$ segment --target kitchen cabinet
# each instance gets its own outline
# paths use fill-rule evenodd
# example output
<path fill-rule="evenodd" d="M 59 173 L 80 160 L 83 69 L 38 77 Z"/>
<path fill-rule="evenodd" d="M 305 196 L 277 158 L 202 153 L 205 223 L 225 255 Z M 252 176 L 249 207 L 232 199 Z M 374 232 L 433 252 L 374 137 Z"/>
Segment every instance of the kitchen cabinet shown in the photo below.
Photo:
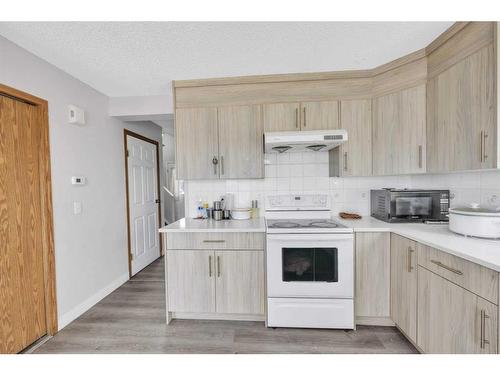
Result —
<path fill-rule="evenodd" d="M 418 345 L 425 353 L 497 353 L 497 306 L 461 287 L 424 268 L 419 265 L 418 270 Z"/>
<path fill-rule="evenodd" d="M 187 108 L 185 109 L 177 109 L 175 116 L 176 138 L 176 159 L 178 178 L 182 180 L 197 179 L 219 179 L 218 159 L 219 151 L 218 147 L 217 108 Z"/>
<path fill-rule="evenodd" d="M 167 255 L 167 270 L 168 302 L 169 310 L 179 312 L 215 312 L 216 308 L 215 303 L 215 276 L 214 255 L 214 251 L 194 250 L 168 250 Z"/>
<path fill-rule="evenodd" d="M 248 314 L 264 314 L 264 256 L 263 251 L 215 251 L 216 267 L 216 312 L 221 313 Z"/>
<path fill-rule="evenodd" d="M 495 118 L 496 114 L 495 75 L 495 53 L 493 45 L 489 44 L 428 80 L 427 88 L 428 94 L 427 98 L 428 172 L 435 172 L 465 170 L 473 170 L 497 167 L 496 144 L 497 139 Z"/>
<path fill-rule="evenodd" d="M 355 237 L 355 270 L 356 274 L 355 295 L 355 304 L 356 320 L 357 324 L 386 325 L 390 324 L 390 262 L 391 258 L 390 241 L 390 234 L 387 232 L 368 232 L 364 233 L 358 232 Z"/>
<path fill-rule="evenodd" d="M 391 300 L 391 315 L 394 322 L 406 335 L 407 337 L 415 343 L 417 342 L 417 273 L 416 250 L 416 242 L 395 234 L 391 234 Z"/>
<path fill-rule="evenodd" d="M 264 176 L 262 106 L 258 105 L 252 106 L 238 106 L 222 107 L 218 109 L 219 152 L 220 173 L 220 177 L 232 179 L 237 178 L 255 178 Z"/>
<path fill-rule="evenodd" d="M 340 146 L 340 164 L 341 162 L 340 172 L 342 176 L 370 176 L 372 173 L 372 105 L 371 100 L 342 100 L 340 106 L 341 112 L 340 128 L 345 129 L 348 134 L 348 141 L 344 143 Z"/>
<path fill-rule="evenodd" d="M 373 143 L 372 147 L 373 161 L 373 175 L 394 175 L 399 174 L 422 173 L 426 171 L 425 164 L 426 140 L 425 132 L 426 128 L 426 90 L 425 85 L 420 85 L 381 96 L 373 100 Z"/>
<path fill-rule="evenodd" d="M 176 110 L 176 151 L 178 178 L 186 180 L 197 179 L 264 178 L 263 153 L 263 138 L 262 109 L 260 105 L 252 105 L 250 106 L 234 106 L 215 108 L 185 108 Z"/>
<path fill-rule="evenodd" d="M 284 103 L 264 104 L 264 130 L 268 132 L 311 130 L 318 130 L 339 129 L 339 105 L 338 101 L 312 101 L 314 102 L 290 103 Z"/>

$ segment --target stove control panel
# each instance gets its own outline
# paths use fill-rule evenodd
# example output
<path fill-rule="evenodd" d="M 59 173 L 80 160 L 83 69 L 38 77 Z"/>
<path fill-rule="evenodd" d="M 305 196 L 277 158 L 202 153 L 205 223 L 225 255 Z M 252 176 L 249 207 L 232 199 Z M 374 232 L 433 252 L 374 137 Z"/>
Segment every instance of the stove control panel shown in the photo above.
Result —
<path fill-rule="evenodd" d="M 267 197 L 267 201 L 266 210 L 305 210 L 309 211 L 320 210 L 330 210 L 330 206 L 329 195 L 325 194 L 303 194 L 295 195 L 292 194 L 288 195 L 276 195 Z"/>

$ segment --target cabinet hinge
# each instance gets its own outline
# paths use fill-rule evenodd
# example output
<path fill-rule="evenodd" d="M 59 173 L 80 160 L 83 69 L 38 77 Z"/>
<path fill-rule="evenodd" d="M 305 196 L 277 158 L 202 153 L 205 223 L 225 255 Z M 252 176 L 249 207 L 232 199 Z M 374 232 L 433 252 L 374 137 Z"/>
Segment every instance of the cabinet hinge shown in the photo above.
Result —
<path fill-rule="evenodd" d="M 126 153 L 126 157 L 129 157 L 129 151 L 127 148 Z"/>

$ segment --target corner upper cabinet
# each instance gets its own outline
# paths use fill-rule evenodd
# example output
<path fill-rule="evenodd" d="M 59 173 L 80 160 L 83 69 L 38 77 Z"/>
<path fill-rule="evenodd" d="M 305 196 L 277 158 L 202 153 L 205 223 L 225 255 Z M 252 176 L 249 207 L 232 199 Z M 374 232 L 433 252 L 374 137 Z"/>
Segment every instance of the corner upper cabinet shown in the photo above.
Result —
<path fill-rule="evenodd" d="M 267 132 L 296 131 L 300 131 L 300 103 L 275 103 L 271 104 L 263 104 L 263 113 L 264 131 Z"/>
<path fill-rule="evenodd" d="M 176 141 L 176 158 L 178 178 L 183 180 L 198 179 L 219 179 L 218 157 L 219 153 L 218 146 L 217 108 L 184 108 L 182 109 L 177 109 L 175 115 Z"/>
<path fill-rule="evenodd" d="M 219 151 L 220 178 L 226 178 L 230 179 L 241 178 L 264 178 L 263 143 L 263 132 L 262 109 L 262 105 L 254 105 L 252 106 L 239 106 L 219 107 L 218 113 Z"/>
<path fill-rule="evenodd" d="M 341 163 L 340 174 L 343 176 L 370 176 L 372 173 L 372 104 L 370 99 L 365 100 L 349 100 L 341 101 L 340 108 L 341 119 L 340 122 L 340 128 L 345 129 L 348 134 L 348 141 L 344 143 L 340 146 L 340 165 Z"/>
<path fill-rule="evenodd" d="M 381 96 L 373 99 L 373 175 L 394 175 L 401 174 L 422 173 L 426 171 L 425 159 L 426 149 L 426 86 L 422 84 L 417 86 Z"/>
<path fill-rule="evenodd" d="M 427 103 L 428 115 L 427 125 L 428 143 L 428 172 L 435 172 L 497 168 L 497 126 L 495 120 L 496 113 L 495 84 L 495 60 L 493 44 L 489 44 L 429 79 Z M 432 54 L 429 58 L 430 65 L 434 62 Z"/>

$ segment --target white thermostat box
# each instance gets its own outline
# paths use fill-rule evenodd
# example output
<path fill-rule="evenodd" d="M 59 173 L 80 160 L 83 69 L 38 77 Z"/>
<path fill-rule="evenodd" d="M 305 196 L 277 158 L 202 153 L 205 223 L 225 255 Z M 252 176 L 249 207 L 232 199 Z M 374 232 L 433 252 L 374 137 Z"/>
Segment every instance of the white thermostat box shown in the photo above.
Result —
<path fill-rule="evenodd" d="M 69 123 L 71 124 L 75 124 L 84 125 L 85 123 L 85 114 L 84 110 L 73 105 L 69 105 L 68 108 Z"/>
<path fill-rule="evenodd" d="M 72 178 L 71 176 L 71 181 L 72 185 L 85 185 L 86 181 L 86 178 L 83 176 L 73 176 Z"/>

